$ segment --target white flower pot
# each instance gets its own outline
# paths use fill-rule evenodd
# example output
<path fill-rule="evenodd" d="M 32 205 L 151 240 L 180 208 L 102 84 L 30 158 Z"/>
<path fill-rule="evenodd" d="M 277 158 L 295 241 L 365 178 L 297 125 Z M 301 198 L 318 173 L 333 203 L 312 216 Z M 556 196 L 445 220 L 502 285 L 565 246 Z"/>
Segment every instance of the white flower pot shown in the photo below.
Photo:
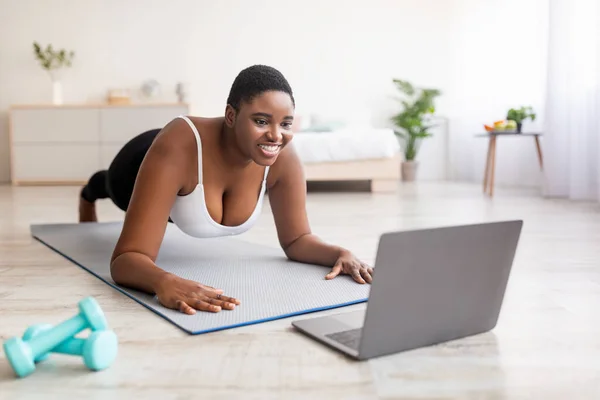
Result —
<path fill-rule="evenodd" d="M 52 81 L 52 103 L 56 105 L 60 105 L 63 104 L 63 96 L 62 85 L 60 81 L 59 80 L 56 80 Z"/>
<path fill-rule="evenodd" d="M 410 182 L 414 181 L 416 178 L 416 176 L 418 164 L 416 161 L 403 161 L 401 165 L 401 176 L 403 181 Z"/>

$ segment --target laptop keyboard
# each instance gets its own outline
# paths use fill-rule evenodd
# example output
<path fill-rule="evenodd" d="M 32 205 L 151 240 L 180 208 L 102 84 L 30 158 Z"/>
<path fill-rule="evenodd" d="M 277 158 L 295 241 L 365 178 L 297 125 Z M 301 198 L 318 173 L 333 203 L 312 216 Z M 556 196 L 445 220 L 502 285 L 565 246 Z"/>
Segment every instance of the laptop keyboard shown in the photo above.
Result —
<path fill-rule="evenodd" d="M 325 336 L 346 346 L 357 351 L 359 346 L 361 334 L 362 332 L 362 328 L 356 328 L 358 329 L 353 329 L 334 333 L 325 335 Z"/>

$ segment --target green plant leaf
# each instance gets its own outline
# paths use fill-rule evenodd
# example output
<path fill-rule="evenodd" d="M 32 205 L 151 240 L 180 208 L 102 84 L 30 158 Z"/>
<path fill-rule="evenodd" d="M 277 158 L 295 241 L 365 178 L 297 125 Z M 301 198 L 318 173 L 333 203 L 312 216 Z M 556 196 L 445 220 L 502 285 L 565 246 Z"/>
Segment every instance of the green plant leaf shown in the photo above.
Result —
<path fill-rule="evenodd" d="M 411 96 L 415 93 L 415 90 L 413 86 L 407 81 L 402 80 L 398 79 L 393 79 L 393 81 L 400 90 L 401 91 L 406 94 L 406 95 Z"/>
<path fill-rule="evenodd" d="M 48 44 L 44 50 L 38 42 L 34 41 L 33 44 L 33 49 L 35 57 L 38 61 L 44 70 L 48 70 L 57 69 L 65 67 L 70 67 L 75 54 L 74 51 L 69 51 L 62 49 L 55 51 L 52 44 Z"/>
<path fill-rule="evenodd" d="M 398 129 L 394 130 L 395 135 L 402 139 L 404 155 L 407 160 L 414 160 L 417 154 L 419 146 L 421 140 L 433 135 L 428 131 L 436 125 L 425 123 L 425 119 L 429 115 L 435 113 L 435 98 L 441 95 L 441 90 L 430 88 L 417 88 L 409 82 L 405 80 L 393 79 L 393 81 L 399 91 L 404 94 L 404 98 L 398 100 L 401 105 L 401 111 L 389 118 Z"/>

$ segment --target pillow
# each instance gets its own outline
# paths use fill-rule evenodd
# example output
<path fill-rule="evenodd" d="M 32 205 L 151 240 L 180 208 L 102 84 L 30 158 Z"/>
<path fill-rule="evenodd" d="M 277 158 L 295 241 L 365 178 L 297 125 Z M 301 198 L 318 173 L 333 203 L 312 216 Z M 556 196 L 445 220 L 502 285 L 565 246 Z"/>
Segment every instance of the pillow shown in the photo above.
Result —
<path fill-rule="evenodd" d="M 343 120 L 335 117 L 336 116 L 327 116 L 323 114 L 314 113 L 310 115 L 308 123 L 303 124 L 302 131 L 317 132 L 330 132 L 345 127 L 345 124 Z"/>

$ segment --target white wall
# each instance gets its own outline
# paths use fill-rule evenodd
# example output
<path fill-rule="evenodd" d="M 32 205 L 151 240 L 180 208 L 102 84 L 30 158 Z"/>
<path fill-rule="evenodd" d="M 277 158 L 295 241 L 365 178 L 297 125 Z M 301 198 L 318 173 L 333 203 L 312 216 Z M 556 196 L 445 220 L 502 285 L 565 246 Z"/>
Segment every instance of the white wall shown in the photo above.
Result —
<path fill-rule="evenodd" d="M 445 93 L 439 102 L 439 112 L 449 118 L 451 159 L 450 176 L 455 179 L 480 180 L 485 153 L 484 141 L 472 139 L 472 134 L 481 130 L 482 124 L 502 117 L 508 107 L 528 103 L 541 110 L 544 84 L 543 28 L 545 1 L 408 0 L 332 1 L 233 0 L 229 1 L 199 0 L 90 0 L 86 1 L 0 0 L 0 177 L 0 182 L 9 180 L 7 109 L 12 104 L 49 102 L 51 98 L 49 79 L 33 58 L 32 45 L 33 40 L 77 51 L 74 65 L 64 79 L 65 102 L 102 101 L 108 88 L 123 87 L 137 88 L 145 79 L 154 78 L 162 84 L 164 100 L 175 100 L 174 86 L 177 81 L 189 82 L 193 114 L 216 115 L 222 113 L 230 85 L 239 70 L 253 63 L 270 64 L 280 69 L 289 79 L 296 93 L 299 113 L 327 110 L 370 108 L 377 126 L 387 125 L 389 115 L 395 111 L 393 77 L 407 79 L 417 84 L 440 88 Z M 497 183 L 526 185 L 537 184 L 537 173 L 532 144 L 514 140 L 503 140 L 498 145 Z M 429 148 L 439 148 L 443 140 L 439 138 L 423 145 L 422 162 L 427 163 Z"/>
<path fill-rule="evenodd" d="M 447 98 L 445 112 L 451 116 L 451 176 L 460 179 L 482 181 L 488 140 L 473 138 L 474 133 L 483 131 L 483 123 L 505 118 L 508 108 L 531 104 L 539 115 L 535 122 L 527 121 L 524 129 L 534 131 L 543 129 L 546 82 L 546 63 L 548 0 L 462 0 L 457 3 L 452 31 L 454 56 L 451 61 L 459 64 L 448 84 L 448 91 L 453 94 Z M 504 137 L 497 140 L 496 161 L 496 185 L 519 185 L 540 187 L 542 181 L 533 139 L 522 137 Z"/>

